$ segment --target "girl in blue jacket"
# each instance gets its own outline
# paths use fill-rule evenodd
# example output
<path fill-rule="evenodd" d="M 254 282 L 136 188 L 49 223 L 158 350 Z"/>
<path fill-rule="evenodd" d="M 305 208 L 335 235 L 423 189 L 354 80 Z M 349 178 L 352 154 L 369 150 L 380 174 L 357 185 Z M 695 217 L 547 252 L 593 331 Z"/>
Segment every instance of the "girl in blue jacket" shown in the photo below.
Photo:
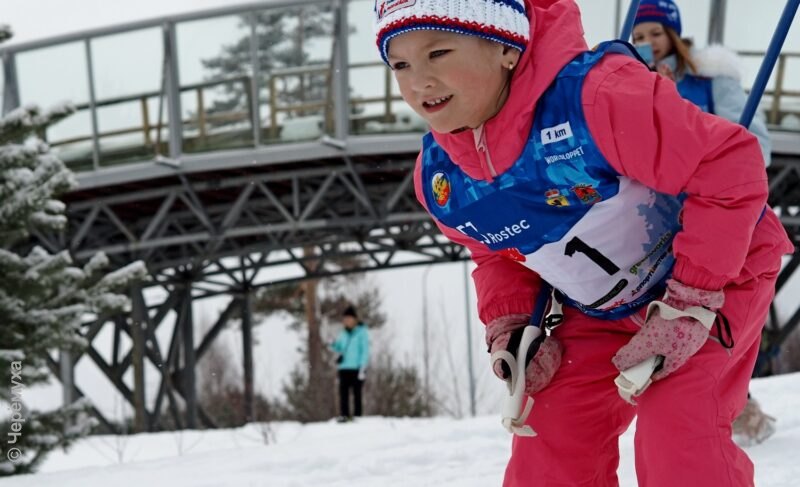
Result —
<path fill-rule="evenodd" d="M 649 44 L 652 49 L 652 59 L 648 60 L 660 73 L 676 82 L 678 90 L 682 97 L 693 103 L 706 112 L 714 114 L 737 124 L 746 104 L 746 95 L 741 85 L 741 67 L 736 54 L 720 45 L 713 45 L 701 50 L 692 48 L 692 40 L 681 38 L 682 26 L 680 12 L 673 0 L 643 0 L 637 13 L 632 39 L 636 45 Z M 748 129 L 758 138 L 766 165 L 771 162 L 771 144 L 766 126 L 761 116 L 756 116 Z"/>

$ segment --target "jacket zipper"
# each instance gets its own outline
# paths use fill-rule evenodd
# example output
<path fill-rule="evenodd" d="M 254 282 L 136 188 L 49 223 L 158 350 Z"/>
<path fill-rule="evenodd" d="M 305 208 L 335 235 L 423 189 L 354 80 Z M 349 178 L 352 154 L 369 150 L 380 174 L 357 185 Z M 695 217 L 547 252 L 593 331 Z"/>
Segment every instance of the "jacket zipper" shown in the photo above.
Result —
<path fill-rule="evenodd" d="M 491 160 L 491 156 L 485 142 L 485 130 L 483 124 L 479 128 L 473 129 L 473 133 L 476 149 L 482 156 L 481 164 L 482 163 L 484 175 L 487 175 L 490 182 L 498 176 Z"/>

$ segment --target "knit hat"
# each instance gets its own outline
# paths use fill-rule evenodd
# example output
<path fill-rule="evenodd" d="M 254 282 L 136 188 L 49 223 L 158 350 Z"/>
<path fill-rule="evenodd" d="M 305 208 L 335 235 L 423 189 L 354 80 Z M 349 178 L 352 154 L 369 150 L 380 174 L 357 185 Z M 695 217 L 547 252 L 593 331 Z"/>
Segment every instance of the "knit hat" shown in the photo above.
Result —
<path fill-rule="evenodd" d="M 682 27 L 679 9 L 673 0 L 642 0 L 636 16 L 634 26 L 646 22 L 657 22 L 672 29 L 680 36 L 682 31 Z"/>
<path fill-rule="evenodd" d="M 375 0 L 375 26 L 376 40 L 382 58 L 388 65 L 389 40 L 403 33 L 416 30 L 438 30 L 467 35 L 472 35 L 493 41 L 524 51 L 530 36 L 530 25 L 526 12 L 524 0 Z"/>

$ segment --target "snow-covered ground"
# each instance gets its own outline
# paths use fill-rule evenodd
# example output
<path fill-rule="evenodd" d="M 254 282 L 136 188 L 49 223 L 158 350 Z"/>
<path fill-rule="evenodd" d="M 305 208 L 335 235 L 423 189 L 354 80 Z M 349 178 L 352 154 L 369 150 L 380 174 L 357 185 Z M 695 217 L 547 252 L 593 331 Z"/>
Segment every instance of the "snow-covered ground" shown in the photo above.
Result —
<path fill-rule="evenodd" d="M 241 487 L 256 486 L 283 487 L 330 486 L 355 487 L 430 486 L 477 487 L 500 486 L 511 439 L 501 428 L 497 416 L 486 416 L 473 419 L 456 420 L 447 418 L 412 419 L 366 418 L 351 424 L 322 423 L 307 425 L 280 423 L 266 426 L 252 424 L 240 429 L 140 435 L 123 438 L 93 437 L 81 441 L 67 453 L 58 452 L 49 457 L 39 474 L 0 479 L 0 486 L 28 487 L 157 487 Z M 752 390 L 766 410 L 777 418 L 778 432 L 765 443 L 746 449 L 756 465 L 756 485 L 763 487 L 791 487 L 799 485 L 800 464 L 797 460 L 800 436 L 800 373 L 753 381 Z M 633 431 L 632 427 L 620 440 L 621 452 L 620 482 L 623 487 L 636 485 L 633 463 Z"/>

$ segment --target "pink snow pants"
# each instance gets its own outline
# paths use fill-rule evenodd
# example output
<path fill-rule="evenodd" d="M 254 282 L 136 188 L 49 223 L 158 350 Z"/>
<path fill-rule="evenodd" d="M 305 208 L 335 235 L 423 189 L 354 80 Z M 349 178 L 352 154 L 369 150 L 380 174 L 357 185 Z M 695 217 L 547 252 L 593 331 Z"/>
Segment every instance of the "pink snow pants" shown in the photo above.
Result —
<path fill-rule="evenodd" d="M 729 319 L 735 344 L 732 350 L 727 350 L 713 338 L 681 368 L 663 380 L 652 384 L 637 400 L 638 406 L 631 406 L 619 397 L 614 381 L 618 373 L 610 359 L 641 326 L 643 313 L 616 322 L 590 318 L 571 308 L 566 310 L 565 323 L 553 332 L 565 347 L 562 363 L 550 385 L 533 396 L 535 403 L 528 422 L 539 435 L 532 438 L 514 436 L 511 457 L 506 470 L 504 487 L 618 487 L 617 470 L 619 460 L 618 439 L 636 416 L 635 453 L 638 484 L 643 487 L 741 487 L 754 485 L 754 466 L 746 455 L 732 440 L 732 422 L 745 405 L 750 377 L 758 351 L 761 330 L 767 315 L 780 265 L 780 255 L 788 250 L 785 231 L 769 216 L 755 233 L 742 275 L 725 288 L 726 299 L 722 312 Z"/>

